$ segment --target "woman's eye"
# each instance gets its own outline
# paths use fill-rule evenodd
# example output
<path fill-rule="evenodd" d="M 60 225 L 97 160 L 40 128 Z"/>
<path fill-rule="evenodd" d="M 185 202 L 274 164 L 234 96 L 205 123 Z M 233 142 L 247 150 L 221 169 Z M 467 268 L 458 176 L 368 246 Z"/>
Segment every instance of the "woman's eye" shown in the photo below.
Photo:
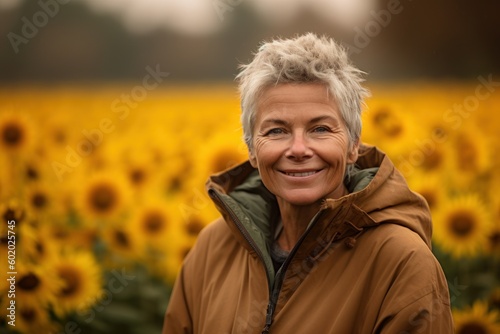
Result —
<path fill-rule="evenodd" d="M 314 132 L 320 132 L 320 133 L 324 132 L 328 132 L 331 130 L 328 127 L 324 126 L 319 126 L 315 128 L 314 127 Z"/>
<path fill-rule="evenodd" d="M 265 134 L 269 135 L 273 135 L 282 134 L 284 133 L 283 129 L 279 128 L 274 128 L 272 129 L 271 129 Z"/>

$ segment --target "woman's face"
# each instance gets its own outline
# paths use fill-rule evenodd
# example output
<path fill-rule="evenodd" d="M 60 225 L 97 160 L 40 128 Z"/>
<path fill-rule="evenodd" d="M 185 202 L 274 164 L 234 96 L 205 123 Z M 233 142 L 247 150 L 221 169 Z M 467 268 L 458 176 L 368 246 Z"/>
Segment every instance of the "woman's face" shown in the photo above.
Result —
<path fill-rule="evenodd" d="M 282 84 L 266 89 L 258 101 L 255 125 L 253 131 L 253 147 L 250 153 L 250 162 L 258 169 L 265 187 L 280 199 L 292 205 L 309 205 L 325 198 L 338 198 L 346 193 L 343 181 L 346 164 L 356 162 L 358 143 L 349 150 L 348 132 L 335 101 L 329 94 L 326 85 L 317 83 L 306 84 Z"/>

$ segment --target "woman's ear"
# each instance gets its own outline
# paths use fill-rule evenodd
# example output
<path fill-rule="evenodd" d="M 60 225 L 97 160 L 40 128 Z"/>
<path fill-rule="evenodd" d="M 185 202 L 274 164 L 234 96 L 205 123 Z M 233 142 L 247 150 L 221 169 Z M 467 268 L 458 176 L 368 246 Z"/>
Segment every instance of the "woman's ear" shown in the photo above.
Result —
<path fill-rule="evenodd" d="M 257 168 L 257 160 L 255 156 L 254 151 L 252 148 L 249 148 L 249 161 L 254 168 Z"/>
<path fill-rule="evenodd" d="M 347 156 L 347 164 L 352 164 L 356 162 L 358 158 L 359 140 L 355 141 L 357 142 L 354 142 Z"/>

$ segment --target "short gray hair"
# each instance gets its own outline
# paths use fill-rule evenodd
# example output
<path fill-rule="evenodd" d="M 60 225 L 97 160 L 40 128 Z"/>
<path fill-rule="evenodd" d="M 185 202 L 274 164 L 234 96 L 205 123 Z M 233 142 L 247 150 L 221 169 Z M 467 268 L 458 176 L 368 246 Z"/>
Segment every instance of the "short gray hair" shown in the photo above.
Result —
<path fill-rule="evenodd" d="M 257 100 L 264 90 L 269 87 L 284 83 L 325 83 L 329 91 L 335 98 L 348 131 L 350 140 L 349 147 L 360 139 L 361 131 L 361 112 L 365 97 L 370 95 L 369 91 L 362 86 L 364 72 L 353 66 L 349 60 L 347 50 L 332 39 L 324 36 L 320 37 L 312 33 L 307 34 L 290 39 L 276 39 L 263 44 L 249 64 L 240 66 L 241 71 L 238 75 L 242 114 L 241 119 L 244 135 L 244 140 L 250 150 L 252 149 L 253 131 L 255 123 Z"/>

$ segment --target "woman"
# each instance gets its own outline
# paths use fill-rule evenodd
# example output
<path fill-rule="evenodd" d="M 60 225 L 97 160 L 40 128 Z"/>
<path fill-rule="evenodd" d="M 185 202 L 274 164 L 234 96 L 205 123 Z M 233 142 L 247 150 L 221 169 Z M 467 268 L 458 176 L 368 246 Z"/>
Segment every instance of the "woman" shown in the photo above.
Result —
<path fill-rule="evenodd" d="M 431 252 L 431 222 L 428 207 L 422 197 L 410 191 L 401 175 L 382 152 L 359 143 L 361 128 L 361 106 L 368 93 L 361 85 L 361 72 L 349 63 L 345 50 L 332 40 L 309 34 L 292 39 L 273 41 L 262 46 L 251 63 L 243 67 L 239 75 L 244 136 L 249 150 L 249 161 L 212 177 L 207 184 L 208 193 L 223 216 L 204 229 L 186 259 L 174 287 L 165 317 L 163 333 L 453 333 L 447 284 L 441 268 Z"/>

